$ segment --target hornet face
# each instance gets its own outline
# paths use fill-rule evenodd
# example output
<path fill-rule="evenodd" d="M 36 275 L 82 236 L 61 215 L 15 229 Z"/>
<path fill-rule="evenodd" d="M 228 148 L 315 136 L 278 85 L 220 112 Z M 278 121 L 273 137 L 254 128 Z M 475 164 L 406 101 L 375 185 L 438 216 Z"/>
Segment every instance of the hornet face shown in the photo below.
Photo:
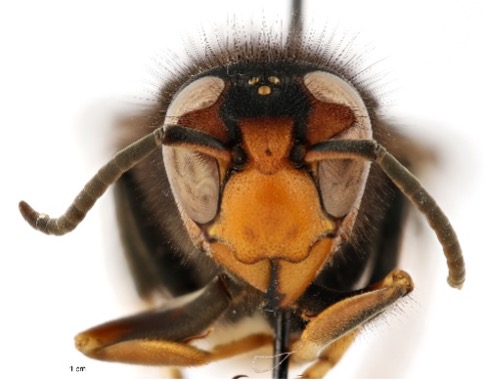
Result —
<path fill-rule="evenodd" d="M 164 163 L 171 187 L 186 227 L 193 241 L 221 265 L 267 295 L 270 305 L 285 307 L 294 302 L 311 283 L 318 273 L 331 259 L 331 253 L 338 242 L 337 238 L 353 225 L 363 192 L 370 164 L 364 161 L 351 159 L 309 160 L 306 155 L 311 146 L 332 139 L 372 139 L 372 130 L 366 106 L 354 88 L 335 74 L 304 65 L 283 62 L 271 65 L 232 66 L 226 70 L 214 70 L 187 84 L 177 93 L 167 112 L 165 121 L 168 145 L 163 146 Z"/>

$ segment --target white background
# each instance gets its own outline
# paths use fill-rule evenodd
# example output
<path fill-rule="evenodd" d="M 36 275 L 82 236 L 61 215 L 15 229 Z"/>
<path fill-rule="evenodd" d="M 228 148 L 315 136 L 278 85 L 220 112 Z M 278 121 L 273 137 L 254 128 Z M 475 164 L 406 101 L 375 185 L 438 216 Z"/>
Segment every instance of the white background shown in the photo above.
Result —
<path fill-rule="evenodd" d="M 163 56 L 168 46 L 177 49 L 180 36 L 193 33 L 196 26 L 212 20 L 225 23 L 227 13 L 246 18 L 252 13 L 260 21 L 263 13 L 274 19 L 285 18 L 287 4 L 283 1 L 176 1 L 36 2 L 32 1 L 0 4 L 0 69 L 1 161 L 0 236 L 2 243 L 0 273 L 1 311 L 0 373 L 10 376 L 71 378 L 160 376 L 159 369 L 95 362 L 74 350 L 73 335 L 93 325 L 140 310 L 121 258 L 110 195 L 104 197 L 75 232 L 63 237 L 47 237 L 31 229 L 19 216 L 17 205 L 21 199 L 54 216 L 62 213 L 83 185 L 110 156 L 110 132 L 93 121 L 107 100 L 139 93 L 153 56 Z M 441 249 L 430 231 L 420 232 L 416 226 L 407 235 L 403 267 L 410 272 L 418 288 L 409 300 L 397 311 L 373 326 L 331 374 L 332 378 L 356 377 L 469 378 L 486 374 L 486 275 L 488 268 L 486 243 L 487 189 L 486 117 L 488 9 L 485 1 L 367 1 L 309 1 L 305 19 L 313 18 L 318 27 L 329 21 L 360 35 L 360 40 L 374 45 L 377 60 L 388 57 L 388 78 L 394 78 L 394 102 L 387 111 L 413 136 L 417 136 L 438 150 L 439 166 L 427 172 L 423 181 L 451 219 L 463 246 L 467 264 L 467 280 L 463 291 L 451 290 L 445 281 L 447 272 Z M 253 375 L 238 363 L 223 371 L 219 363 L 211 372 L 228 378 L 241 373 Z M 69 371 L 70 366 L 86 366 L 84 374 Z"/>

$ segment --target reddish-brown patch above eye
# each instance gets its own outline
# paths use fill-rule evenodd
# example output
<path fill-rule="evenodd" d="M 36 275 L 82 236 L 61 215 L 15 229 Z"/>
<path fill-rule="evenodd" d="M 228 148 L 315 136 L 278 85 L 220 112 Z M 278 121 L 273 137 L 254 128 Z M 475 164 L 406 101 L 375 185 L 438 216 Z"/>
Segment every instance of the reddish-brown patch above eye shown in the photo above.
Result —
<path fill-rule="evenodd" d="M 228 85 L 223 79 L 215 76 L 206 76 L 195 80 L 184 87 L 177 93 L 170 105 L 166 113 L 165 124 L 169 125 L 173 125 L 177 124 L 181 126 L 201 131 L 218 139 L 225 143 L 229 140 L 226 127 L 221 118 L 220 111 L 222 104 Z"/>
<path fill-rule="evenodd" d="M 339 133 L 351 127 L 355 121 L 355 116 L 352 110 L 347 106 L 339 104 L 322 102 L 312 97 L 311 98 L 311 111 L 307 126 L 307 136 L 310 144 L 315 144 L 329 139 Z"/>
<path fill-rule="evenodd" d="M 204 132 L 220 140 L 225 143 L 229 141 L 229 135 L 226 127 L 220 116 L 220 107 L 222 103 L 222 99 L 219 99 L 218 101 L 208 108 L 192 111 L 183 115 L 178 118 L 178 124 Z"/>
<path fill-rule="evenodd" d="M 307 126 L 307 137 L 310 144 L 314 144 L 334 138 L 363 139 L 371 138 L 372 134 L 372 130 L 368 112 L 363 100 L 357 90 L 350 84 L 336 75 L 325 71 L 315 71 L 306 74 L 303 78 L 303 88 L 307 93 L 310 104 L 310 114 Z"/>

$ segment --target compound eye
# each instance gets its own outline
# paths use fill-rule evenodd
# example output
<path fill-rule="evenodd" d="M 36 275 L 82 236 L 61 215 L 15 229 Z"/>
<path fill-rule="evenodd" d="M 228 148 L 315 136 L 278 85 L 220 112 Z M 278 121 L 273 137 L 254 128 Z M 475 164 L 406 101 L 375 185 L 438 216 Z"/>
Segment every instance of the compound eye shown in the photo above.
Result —
<path fill-rule="evenodd" d="M 352 120 L 346 117 L 334 119 L 334 114 L 329 119 L 327 114 L 322 114 L 325 119 L 338 121 L 329 133 L 325 125 L 323 132 L 316 132 L 316 137 L 323 133 L 321 140 L 348 139 L 372 139 L 372 129 L 368 111 L 359 93 L 348 83 L 336 75 L 322 71 L 316 71 L 307 74 L 304 79 L 304 84 L 316 101 L 315 106 L 320 108 L 322 104 L 338 105 L 330 110 L 340 111 L 339 115 L 352 115 Z M 336 217 L 343 217 L 350 213 L 354 208 L 358 208 L 361 200 L 369 171 L 370 163 L 361 160 L 341 159 L 331 159 L 319 161 L 317 172 L 319 188 L 324 207 L 328 213 Z"/>
<path fill-rule="evenodd" d="M 198 143 L 192 143 L 196 146 L 185 145 L 183 141 L 181 145 L 163 146 L 163 160 L 171 189 L 180 210 L 196 223 L 204 224 L 212 220 L 216 215 L 218 207 L 220 182 L 219 165 L 215 158 L 198 150 Z M 212 132 L 221 130 L 219 123 L 217 111 L 214 106 L 221 95 L 225 86 L 224 80 L 215 76 L 205 76 L 189 83 L 180 89 L 174 97 L 166 113 L 165 125 L 181 124 L 185 128 L 197 130 L 213 136 Z M 202 142 L 202 147 L 206 146 Z"/>
<path fill-rule="evenodd" d="M 167 174 L 173 194 L 178 205 L 191 219 L 197 223 L 202 224 L 209 222 L 215 217 L 218 208 L 219 192 L 219 172 L 217 160 L 210 156 L 187 147 L 163 147 L 163 158 Z"/>
<path fill-rule="evenodd" d="M 333 160 L 324 160 L 318 163 L 318 173 L 319 187 L 322 201 L 327 212 L 336 217 L 345 217 L 352 209 L 358 200 L 362 196 L 364 185 L 364 170 L 363 163 L 355 160 L 347 159 L 337 159 Z"/>

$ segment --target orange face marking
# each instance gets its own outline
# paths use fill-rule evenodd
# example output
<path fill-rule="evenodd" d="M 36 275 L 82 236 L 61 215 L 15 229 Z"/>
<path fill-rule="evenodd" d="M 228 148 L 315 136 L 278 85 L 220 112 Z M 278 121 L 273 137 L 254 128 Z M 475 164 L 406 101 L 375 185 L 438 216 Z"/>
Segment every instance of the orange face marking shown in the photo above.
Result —
<path fill-rule="evenodd" d="M 233 174 L 229 179 L 223 192 L 219 216 L 208 230 L 212 243 L 208 247 L 214 259 L 258 289 L 265 291 L 270 288 L 271 260 L 277 261 L 278 291 L 282 296 L 281 304 L 292 303 L 308 286 L 326 261 L 331 247 L 331 239 L 327 237 L 336 231 L 336 224 L 325 216 L 322 211 L 315 183 L 307 173 L 293 167 L 288 158 L 292 142 L 292 120 L 287 118 L 260 118 L 262 119 L 245 120 L 240 124 L 243 138 L 243 146 L 248 156 L 248 163 L 243 171 Z"/>
<path fill-rule="evenodd" d="M 295 263 L 284 260 L 278 260 L 278 266 L 276 284 L 276 289 L 281 296 L 280 305 L 283 307 L 289 306 L 300 297 L 315 278 L 322 267 L 327 260 L 332 244 L 332 239 L 328 238 L 318 240 L 310 249 L 308 256 L 301 262 Z M 234 250 L 227 244 L 217 242 L 208 244 L 207 249 L 212 253 L 212 257 L 219 263 L 229 270 L 237 275 L 262 292 L 266 292 L 271 286 L 271 264 L 270 260 L 264 260 L 251 264 L 247 264 L 243 263 L 236 258 Z"/>
<path fill-rule="evenodd" d="M 270 175 L 286 168 L 291 168 L 288 157 L 292 144 L 292 135 L 293 121 L 289 118 L 261 118 L 259 119 L 244 119 L 240 124 L 243 137 L 243 145 L 248 155 L 249 164 L 248 168 L 265 174 Z"/>

